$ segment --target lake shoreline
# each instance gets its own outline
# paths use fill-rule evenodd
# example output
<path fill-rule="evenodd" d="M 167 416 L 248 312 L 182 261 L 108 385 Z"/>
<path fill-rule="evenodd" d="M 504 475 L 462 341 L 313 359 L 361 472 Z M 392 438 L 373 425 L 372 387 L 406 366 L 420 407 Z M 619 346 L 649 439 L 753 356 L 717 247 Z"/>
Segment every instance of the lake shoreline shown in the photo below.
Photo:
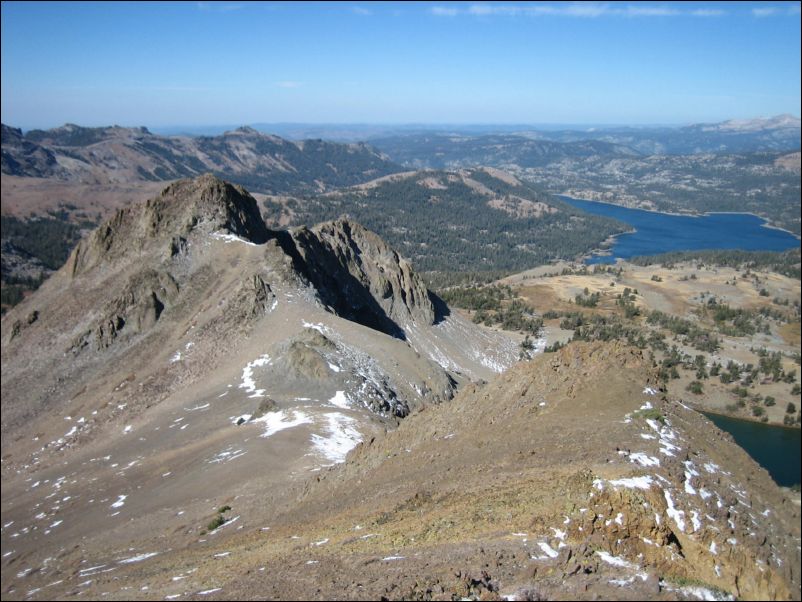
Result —
<path fill-rule="evenodd" d="M 605 205 L 613 207 L 662 215 L 680 217 L 691 217 L 696 218 L 719 215 L 749 215 L 760 219 L 764 222 L 761 226 L 769 229 L 776 230 L 786 233 L 794 237 L 798 240 L 802 241 L 802 236 L 779 226 L 771 224 L 766 218 L 753 212 L 745 211 L 726 211 L 704 212 L 677 212 L 661 211 L 654 209 L 650 209 L 639 207 L 631 207 L 603 201 L 573 197 L 560 193 L 557 197 L 573 200 Z M 611 236 L 613 237 L 620 236 L 620 234 Z"/>
<path fill-rule="evenodd" d="M 711 250 L 733 250 L 781 252 L 798 246 L 800 238 L 791 231 L 768 224 L 766 219 L 752 212 L 709 212 L 694 214 L 663 212 L 645 209 L 635 209 L 607 202 L 561 196 L 564 202 L 581 211 L 614 220 L 628 227 L 627 231 L 618 233 L 608 237 L 591 251 L 582 255 L 581 260 L 588 265 L 599 264 L 615 264 L 618 259 L 628 260 L 636 256 L 646 256 L 672 252 L 687 252 Z"/>
<path fill-rule="evenodd" d="M 800 486 L 800 429 L 779 428 L 775 425 L 750 421 L 710 412 L 705 412 L 705 417 L 721 430 L 728 433 L 739 446 L 754 460 L 766 470 L 778 485 L 788 487 Z"/>
<path fill-rule="evenodd" d="M 749 423 L 753 423 L 767 426 L 778 427 L 791 430 L 802 430 L 802 427 L 795 425 L 790 426 L 782 423 L 769 420 L 765 422 L 755 418 L 726 413 L 726 412 L 711 410 L 702 408 L 699 404 L 689 404 L 693 409 L 705 415 L 713 415 Z"/>

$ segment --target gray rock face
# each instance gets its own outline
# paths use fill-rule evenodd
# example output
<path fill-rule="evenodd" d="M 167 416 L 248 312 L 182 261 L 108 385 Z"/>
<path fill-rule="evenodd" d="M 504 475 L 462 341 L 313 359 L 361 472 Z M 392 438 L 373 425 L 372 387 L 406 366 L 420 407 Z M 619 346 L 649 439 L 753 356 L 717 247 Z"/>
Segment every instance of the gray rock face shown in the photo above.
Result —
<path fill-rule="evenodd" d="M 301 228 L 292 232 L 292 238 L 300 269 L 317 290 L 323 302 L 339 315 L 400 338 L 405 338 L 404 327 L 412 322 L 432 325 L 437 317 L 432 297 L 418 275 L 413 272 L 410 264 L 387 245 L 380 237 L 357 224 L 344 219 L 317 225 L 311 229 Z"/>
<path fill-rule="evenodd" d="M 102 350 L 113 344 L 119 336 L 125 335 L 129 337 L 150 329 L 159 319 L 163 311 L 177 297 L 179 290 L 178 285 L 169 273 L 155 270 L 143 270 L 130 279 L 122 294 L 107 304 L 103 317 L 94 327 L 77 338 L 71 349 L 76 352 L 93 343 L 95 349 Z"/>
<path fill-rule="evenodd" d="M 71 281 L 80 278 L 106 278 L 117 272 L 128 283 L 95 306 L 95 320 L 77 333 L 68 346 L 73 353 L 104 350 L 120 340 L 147 333 L 160 319 L 162 312 L 182 301 L 181 289 L 187 285 L 193 262 L 192 239 L 203 246 L 204 237 L 214 233 L 228 234 L 257 245 L 271 241 L 264 246 L 265 268 L 268 272 L 282 266 L 272 277 L 308 283 L 317 298 L 331 313 L 403 340 L 410 325 L 430 326 L 438 320 L 436 300 L 410 265 L 379 237 L 358 224 L 342 219 L 288 232 L 268 230 L 253 197 L 243 189 L 208 174 L 191 180 L 181 180 L 166 187 L 159 196 L 137 205 L 122 209 L 78 244 L 62 271 Z M 269 279 L 264 273 L 243 273 L 237 292 L 225 306 L 225 319 L 238 329 L 269 312 L 276 299 Z"/>
<path fill-rule="evenodd" d="M 77 246 L 67 263 L 67 269 L 75 276 L 104 261 L 112 261 L 137 254 L 155 242 L 164 244 L 167 255 L 174 255 L 182 250 L 182 242 L 194 229 L 209 232 L 222 230 L 257 244 L 265 243 L 271 236 L 260 215 L 255 199 L 244 188 L 221 181 L 210 173 L 191 180 L 183 180 L 170 185 L 157 197 L 142 204 L 122 209 Z"/>
<path fill-rule="evenodd" d="M 11 175 L 26 175 L 36 177 L 45 177 L 57 175 L 59 171 L 59 165 L 53 152 L 39 145 L 24 138 L 20 129 L 8 127 L 3 123 L 2 128 L 2 172 Z"/>

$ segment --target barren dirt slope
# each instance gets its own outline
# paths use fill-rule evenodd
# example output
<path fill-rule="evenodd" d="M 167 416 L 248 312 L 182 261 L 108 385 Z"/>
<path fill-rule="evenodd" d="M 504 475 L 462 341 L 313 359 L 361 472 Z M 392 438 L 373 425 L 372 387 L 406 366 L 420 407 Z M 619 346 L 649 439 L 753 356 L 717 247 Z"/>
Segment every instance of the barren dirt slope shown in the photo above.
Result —
<path fill-rule="evenodd" d="M 242 189 L 207 176 L 172 184 L 149 202 L 120 210 L 77 247 L 67 264 L 33 295 L 2 318 L 2 596 L 24 597 L 29 590 L 44 598 L 66 594 L 88 580 L 86 568 L 105 563 L 104 571 L 157 549 L 162 557 L 195 543 L 222 505 L 232 505 L 229 530 L 254 528 L 275 513 L 271 498 L 282 498 L 323 467 L 338 463 L 360 441 L 392 427 L 413 409 L 451 399 L 458 384 L 489 377 L 516 359 L 516 345 L 496 333 L 484 332 L 458 317 L 427 291 L 409 265 L 373 233 L 343 220 L 288 232 L 267 231 L 253 199 Z M 448 367 L 437 362 L 438 356 L 449 357 Z M 58 580 L 60 589 L 43 588 Z"/>
<path fill-rule="evenodd" d="M 213 534 L 191 536 L 179 529 L 173 537 L 111 554 L 91 545 L 61 553 L 73 563 L 60 574 L 46 566 L 15 582 L 27 587 L 64 578 L 46 590 L 52 595 L 121 598 L 320 599 L 499 599 L 701 599 L 799 599 L 799 511 L 751 459 L 705 419 L 655 390 L 648 360 L 623 344 L 577 344 L 516 366 L 486 386 L 468 387 L 449 403 L 429 407 L 403 421 L 397 430 L 365 440 L 341 465 L 326 470 L 285 497 L 262 491 L 267 512 L 237 511 L 237 522 Z M 236 510 L 248 497 L 229 497 Z M 26 565 L 19 563 L 13 569 L 22 573 Z"/>

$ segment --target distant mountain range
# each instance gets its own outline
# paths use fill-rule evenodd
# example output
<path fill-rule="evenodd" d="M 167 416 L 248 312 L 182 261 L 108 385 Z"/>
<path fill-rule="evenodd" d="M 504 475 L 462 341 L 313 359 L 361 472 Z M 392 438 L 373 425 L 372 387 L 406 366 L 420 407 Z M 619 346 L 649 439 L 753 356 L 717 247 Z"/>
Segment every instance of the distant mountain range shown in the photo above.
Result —
<path fill-rule="evenodd" d="M 662 154 L 738 153 L 765 151 L 791 151 L 800 149 L 801 132 L 800 119 L 789 115 L 781 115 L 767 119 L 732 120 L 719 123 L 697 124 L 676 128 L 613 128 L 579 132 L 575 131 L 541 132 L 542 137 L 555 141 L 568 142 L 590 138 L 628 146 L 645 155 Z"/>
<path fill-rule="evenodd" d="M 582 124 L 461 124 L 437 123 L 421 124 L 299 123 L 254 123 L 249 125 L 254 129 L 293 140 L 316 138 L 339 142 L 369 141 L 402 135 L 445 133 L 467 136 L 477 136 L 494 134 L 522 135 L 530 137 L 549 139 L 553 136 L 560 136 L 570 133 L 582 139 L 596 139 L 600 135 L 625 131 L 638 132 L 659 136 L 668 132 L 699 129 L 718 130 L 749 130 L 755 132 L 762 130 L 800 129 L 800 120 L 792 115 L 784 114 L 773 117 L 735 120 L 719 122 L 682 125 L 664 125 L 660 124 L 639 126 Z M 210 125 L 206 126 L 174 126 L 151 128 L 153 132 L 165 135 L 217 135 L 235 129 L 238 125 Z"/>
<path fill-rule="evenodd" d="M 33 130 L 26 133 L 6 125 L 2 125 L 2 172 L 9 175 L 50 178 L 87 184 L 118 184 L 139 181 L 167 181 L 209 172 L 247 186 L 254 191 L 278 193 L 317 192 L 358 183 L 398 171 L 398 167 L 367 144 L 339 144 L 317 140 L 293 142 L 244 127 L 216 136 L 158 136 L 143 128 L 104 127 L 89 128 L 69 124 L 50 130 Z"/>
<path fill-rule="evenodd" d="M 554 130 L 526 129 L 500 134 L 453 130 L 404 132 L 373 138 L 369 141 L 393 160 L 407 166 L 434 168 L 470 166 L 479 164 L 499 166 L 514 164 L 524 168 L 539 167 L 564 158 L 615 157 L 631 157 L 641 155 L 685 155 L 707 153 L 739 153 L 799 150 L 801 137 L 800 120 L 790 115 L 783 115 L 767 119 L 735 120 L 711 124 L 699 124 L 682 127 L 622 127 Z"/>
<path fill-rule="evenodd" d="M 525 136 L 500 134 L 477 136 L 467 136 L 444 133 L 426 133 L 376 139 L 371 142 L 397 162 L 409 167 L 437 169 L 483 165 L 503 166 L 513 164 L 523 166 L 541 166 L 565 158 L 582 158 L 594 156 L 627 157 L 639 156 L 639 152 L 628 146 L 607 141 L 589 140 L 578 140 L 566 142 L 534 139 Z"/>

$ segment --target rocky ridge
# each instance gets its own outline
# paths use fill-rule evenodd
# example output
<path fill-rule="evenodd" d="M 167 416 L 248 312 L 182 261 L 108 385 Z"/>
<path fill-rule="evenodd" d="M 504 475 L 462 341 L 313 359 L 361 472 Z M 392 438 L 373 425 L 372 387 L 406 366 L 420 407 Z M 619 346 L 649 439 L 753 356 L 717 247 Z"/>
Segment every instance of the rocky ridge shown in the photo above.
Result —
<path fill-rule="evenodd" d="M 101 185 L 174 180 L 211 172 L 260 192 L 312 192 L 355 184 L 398 171 L 393 163 L 366 144 L 339 144 L 316 140 L 294 142 L 244 127 L 216 136 L 158 136 L 143 128 L 107 127 L 89 128 L 68 124 L 51 130 L 33 130 L 24 134 L 21 130 L 3 125 L 2 174 L 27 177 L 46 177 L 73 183 Z"/>
<path fill-rule="evenodd" d="M 67 264 L 2 319 L 2 327 L 3 545 L 3 593 L 14 599 L 33 581 L 74 572 L 72 552 L 55 563 L 47 557 L 81 539 L 80 557 L 90 550 L 118 553 L 147 542 L 156 545 L 171 528 L 177 538 L 188 543 L 207 522 L 209 493 L 226 492 L 260 515 L 274 510 L 264 503 L 265 491 L 280 498 L 323 467 L 342 462 L 350 449 L 422 407 L 446 401 L 469 380 L 485 378 L 517 359 L 517 344 L 500 334 L 484 331 L 455 315 L 435 311 L 436 303 L 407 263 L 373 234 L 346 220 L 290 231 L 267 230 L 249 193 L 209 175 L 171 185 L 150 201 L 121 210 L 78 245 Z M 455 359 L 445 368 L 427 348 L 436 347 Z M 349 285 L 350 297 L 326 288 Z M 448 328 L 460 328 L 461 338 L 451 341 Z M 40 596 L 58 595 L 42 588 Z"/>
<path fill-rule="evenodd" d="M 314 541 L 327 538 L 326 549 L 307 552 L 314 566 L 296 564 L 277 541 L 258 549 L 286 569 L 269 584 L 257 575 L 247 587 L 227 582 L 225 591 L 303 592 L 287 582 L 304 574 L 323 584 L 322 596 L 452 599 L 456 597 L 504 599 L 796 599 L 799 595 L 799 509 L 733 441 L 703 417 L 660 391 L 649 361 L 639 350 L 617 343 L 580 343 L 517 365 L 486 386 L 464 388 L 450 404 L 430 408 L 409 418 L 396 430 L 361 444 L 344 463 L 309 484 L 301 500 L 273 525 Z M 371 557 L 382 566 L 361 571 L 363 590 L 343 582 L 327 587 L 333 566 L 371 566 Z M 390 571 L 389 560 L 403 565 L 403 572 Z"/>
<path fill-rule="evenodd" d="M 27 175 L 37 177 L 44 177 L 61 175 L 56 157 L 54 153 L 38 144 L 25 139 L 20 129 L 7 126 L 3 123 L 1 127 L 2 141 L 2 173 L 14 175 Z"/>
<path fill-rule="evenodd" d="M 757 465 L 724 434 L 703 417 L 660 391 L 650 361 L 640 350 L 615 343 L 578 343 L 515 366 L 487 385 L 467 385 L 450 403 L 430 406 L 402 421 L 398 428 L 366 438 L 341 464 L 318 471 L 316 478 L 296 482 L 285 495 L 272 493 L 267 514 L 248 504 L 253 499 L 265 502 L 265 490 L 211 498 L 206 508 L 228 503 L 237 509 L 236 526 L 200 536 L 190 523 L 176 530 L 169 543 L 140 536 L 132 549 L 115 549 L 115 556 L 90 544 L 81 551 L 64 551 L 56 566 L 35 567 L 31 556 L 16 557 L 17 584 L 32 588 L 65 578 L 41 591 L 54 595 L 124 595 L 128 597 L 212 595 L 219 598 L 412 599 L 591 599 L 660 600 L 797 599 L 799 595 L 799 510 Z M 334 347 L 311 331 L 303 341 L 325 353 Z"/>
<path fill-rule="evenodd" d="M 210 176 L 172 185 L 150 202 L 120 212 L 77 248 L 68 264 L 3 319 L 2 584 L 4 598 L 202 596 L 242 598 L 549 598 L 685 599 L 697 596 L 791 599 L 799 597 L 799 510 L 745 453 L 700 415 L 659 391 L 652 364 L 641 351 L 619 343 L 576 344 L 512 368 L 487 384 L 480 381 L 510 366 L 517 350 L 510 341 L 449 314 L 425 289 L 405 261 L 373 234 L 346 219 L 285 232 L 260 227 L 251 196 Z"/>
<path fill-rule="evenodd" d="M 3 319 L 9 327 L 4 337 L 10 358 L 3 364 L 10 386 L 27 387 L 28 379 L 41 380 L 27 364 L 17 372 L 9 350 L 38 344 L 50 359 L 57 380 L 72 380 L 57 358 L 64 352 L 82 356 L 78 363 L 89 362 L 99 368 L 109 359 L 101 352 L 113 346 L 125 355 L 145 340 L 168 337 L 175 320 L 200 300 L 198 288 L 214 289 L 216 268 L 211 268 L 209 241 L 246 248 L 267 270 L 227 272 L 237 283 L 218 303 L 226 309 L 211 319 L 211 323 L 228 324 L 239 331 L 250 329 L 277 304 L 276 286 L 298 287 L 301 294 L 319 308 L 403 340 L 408 327 L 430 328 L 444 318 L 444 304 L 430 294 L 409 264 L 374 234 L 344 219 L 310 228 L 301 228 L 288 232 L 269 231 L 260 217 L 255 200 L 243 189 L 208 175 L 171 184 L 157 197 L 145 203 L 120 210 L 78 245 L 64 268 L 46 283 L 41 294 Z M 51 331 L 60 331 L 70 341 L 53 357 Z M 35 321 L 37 334 L 22 336 Z M 167 316 L 168 328 L 153 328 Z M 38 320 L 27 319 L 32 310 Z"/>

